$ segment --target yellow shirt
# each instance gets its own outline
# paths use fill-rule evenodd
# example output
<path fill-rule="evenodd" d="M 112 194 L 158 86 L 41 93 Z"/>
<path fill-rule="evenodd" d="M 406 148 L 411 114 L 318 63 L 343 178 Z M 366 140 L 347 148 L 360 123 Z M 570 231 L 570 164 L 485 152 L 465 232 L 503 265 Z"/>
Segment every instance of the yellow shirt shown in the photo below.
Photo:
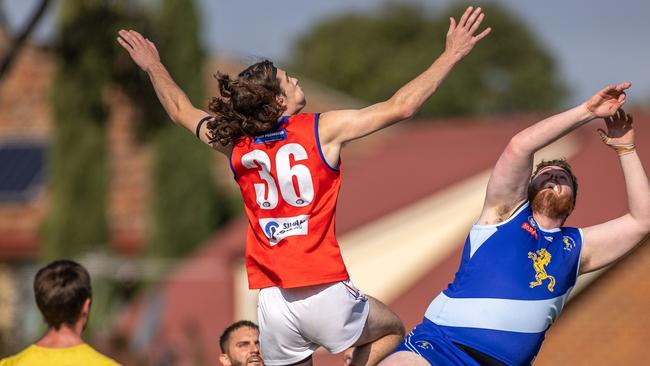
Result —
<path fill-rule="evenodd" d="M 31 345 L 21 352 L 11 357 L 0 360 L 0 366 L 87 366 L 91 365 L 104 366 L 120 366 L 118 363 L 94 350 L 93 348 L 86 344 L 64 348 L 46 348 L 35 345 Z"/>

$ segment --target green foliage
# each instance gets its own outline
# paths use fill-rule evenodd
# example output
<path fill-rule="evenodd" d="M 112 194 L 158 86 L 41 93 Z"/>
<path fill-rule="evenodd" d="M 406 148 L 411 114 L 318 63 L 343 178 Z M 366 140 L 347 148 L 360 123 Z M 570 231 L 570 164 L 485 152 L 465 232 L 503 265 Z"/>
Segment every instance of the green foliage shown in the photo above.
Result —
<path fill-rule="evenodd" d="M 76 258 L 89 251 L 98 252 L 111 252 L 107 245 L 109 237 L 106 213 L 107 207 L 106 197 L 108 177 L 107 170 L 107 157 L 106 124 L 108 113 L 105 96 L 112 79 L 112 65 L 116 50 L 114 37 L 120 17 L 119 10 L 114 4 L 99 0 L 66 0 L 61 6 L 60 32 L 55 49 L 57 60 L 57 69 L 51 92 L 51 96 L 55 125 L 49 165 L 51 204 L 44 226 L 42 256 L 47 261 L 63 257 Z M 112 301 L 109 286 L 99 286 L 94 293 L 91 328 L 101 327 Z"/>
<path fill-rule="evenodd" d="M 397 89 L 426 69 L 444 50 L 450 15 L 458 19 L 465 7 L 456 7 L 434 17 L 421 7 L 409 4 L 388 4 L 379 13 L 372 15 L 348 15 L 324 21 L 297 42 L 294 49 L 293 69 L 305 76 L 369 102 L 375 102 L 389 98 Z M 490 26 L 493 30 L 450 74 L 436 93 L 422 108 L 421 116 L 443 116 L 522 111 L 543 111 L 556 108 L 566 95 L 566 88 L 557 77 L 553 59 L 524 24 L 496 4 L 483 7 L 487 16 L 480 30 Z"/>
<path fill-rule="evenodd" d="M 200 23 L 196 11 L 194 0 L 164 0 L 162 6 L 159 23 L 160 38 L 158 41 L 160 53 L 164 63 L 175 79 L 183 89 L 190 99 L 196 103 L 202 102 L 204 88 L 202 75 L 204 55 L 201 50 L 198 37 Z"/>
<path fill-rule="evenodd" d="M 197 106 L 203 101 L 202 54 L 197 36 L 199 27 L 193 0 L 163 1 L 159 21 L 154 23 L 151 16 L 124 1 L 107 2 L 102 0 L 67 0 L 61 7 L 61 34 L 56 49 L 60 62 L 52 93 L 56 125 L 50 165 L 51 174 L 52 206 L 44 228 L 45 259 L 77 255 L 89 249 L 100 249 L 108 241 L 106 192 L 107 186 L 105 125 L 108 113 L 104 98 L 111 83 L 118 83 L 135 101 L 138 134 L 142 142 L 150 142 L 154 145 L 152 210 L 153 230 L 149 251 L 152 256 L 176 256 L 187 252 L 203 240 L 230 215 L 231 205 L 228 197 L 217 189 L 210 168 L 212 156 L 211 150 L 169 121 L 152 88 L 147 76 L 134 66 L 127 54 L 114 41 L 119 28 L 138 29 L 155 40 L 164 61 L 178 82 Z"/>
<path fill-rule="evenodd" d="M 162 128 L 156 135 L 154 145 L 153 177 L 154 181 L 153 214 L 154 225 L 149 251 L 150 255 L 156 257 L 173 257 L 185 254 L 210 235 L 225 219 L 227 214 L 219 204 L 225 200 L 216 189 L 212 173 L 209 164 L 212 153 L 208 147 L 198 143 L 194 137 L 177 127 L 173 126 L 169 128 Z"/>
<path fill-rule="evenodd" d="M 116 16 L 111 7 L 101 0 L 67 0 L 62 5 L 61 31 L 56 48 L 58 67 L 51 93 L 53 105 L 55 128 L 49 163 L 52 197 L 51 208 L 46 221 L 44 233 L 44 257 L 48 260 L 64 256 L 70 257 L 90 249 L 104 246 L 108 239 L 106 215 L 106 147 L 105 124 L 108 112 L 103 97 L 110 78 L 110 63 L 114 53 L 112 29 Z"/>
<path fill-rule="evenodd" d="M 167 122 L 166 112 L 161 106 L 147 74 L 143 72 L 132 60 L 128 53 L 124 51 L 118 43 L 114 42 L 115 47 L 119 49 L 114 59 L 112 73 L 114 85 L 119 85 L 120 89 L 127 94 L 134 104 L 134 114 L 132 123 L 133 131 L 138 142 L 143 143 L 150 142 L 152 137 L 159 128 L 165 126 Z M 121 9 L 121 16 L 117 29 L 134 29 L 155 41 L 158 37 L 157 30 L 151 15 L 143 8 L 128 1 L 128 7 Z"/>
<path fill-rule="evenodd" d="M 148 250 L 151 255 L 157 257 L 169 257 L 180 256 L 188 252 L 205 239 L 229 216 L 228 205 L 222 203 L 228 199 L 217 190 L 210 168 L 212 156 L 210 149 L 184 130 L 165 118 L 165 124 L 156 130 L 154 139 L 153 184 L 153 232 Z M 169 0 L 163 2 L 159 26 L 158 48 L 163 61 L 176 81 L 196 105 L 200 105 L 203 95 L 202 62 L 203 58 L 198 39 L 198 20 L 192 0 Z"/>
<path fill-rule="evenodd" d="M 202 65 L 203 56 L 196 36 L 199 29 L 193 1 L 176 1 L 162 2 L 159 16 L 155 17 L 132 4 L 129 7 L 130 18 L 120 26 L 124 29 L 134 29 L 153 41 L 156 45 L 167 68 L 172 71 L 172 76 L 195 103 L 200 102 L 203 97 L 203 85 L 201 75 L 201 69 L 196 69 Z M 135 120 L 134 127 L 137 138 L 142 142 L 150 142 L 160 128 L 166 128 L 170 126 L 169 120 L 165 111 L 161 106 L 147 74 L 142 72 L 126 53 L 122 51 L 117 54 L 114 70 L 115 81 L 129 96 L 135 103 Z"/>

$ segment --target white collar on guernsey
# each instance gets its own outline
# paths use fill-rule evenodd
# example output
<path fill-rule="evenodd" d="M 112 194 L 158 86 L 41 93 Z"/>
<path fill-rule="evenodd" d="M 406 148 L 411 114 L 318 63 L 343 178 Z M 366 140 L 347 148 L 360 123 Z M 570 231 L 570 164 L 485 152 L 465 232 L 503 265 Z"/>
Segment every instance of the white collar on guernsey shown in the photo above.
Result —
<path fill-rule="evenodd" d="M 546 229 L 541 226 L 537 220 L 536 221 L 537 225 L 540 231 L 542 231 L 548 233 L 552 233 L 561 231 L 561 227 L 550 229 Z"/>

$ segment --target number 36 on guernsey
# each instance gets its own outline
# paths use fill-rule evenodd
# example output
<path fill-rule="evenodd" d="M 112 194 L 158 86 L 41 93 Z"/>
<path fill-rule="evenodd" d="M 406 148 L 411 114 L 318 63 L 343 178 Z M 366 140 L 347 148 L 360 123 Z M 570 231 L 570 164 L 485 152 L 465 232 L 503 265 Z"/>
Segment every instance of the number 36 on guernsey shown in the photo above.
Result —
<path fill-rule="evenodd" d="M 260 177 L 266 183 L 258 183 L 254 184 L 257 203 L 263 209 L 274 209 L 278 203 L 280 193 L 284 201 L 295 207 L 302 207 L 308 205 L 313 200 L 314 192 L 312 178 L 309 170 L 306 165 L 298 164 L 291 166 L 290 161 L 292 155 L 295 162 L 307 159 L 308 157 L 304 147 L 296 143 L 290 143 L 283 146 L 277 151 L 275 159 L 276 174 L 278 182 L 277 186 L 271 171 L 271 160 L 268 154 L 261 150 L 253 150 L 242 156 L 242 163 L 246 168 L 253 169 L 257 169 Z M 298 193 L 295 189 L 293 176 L 297 179 Z"/>

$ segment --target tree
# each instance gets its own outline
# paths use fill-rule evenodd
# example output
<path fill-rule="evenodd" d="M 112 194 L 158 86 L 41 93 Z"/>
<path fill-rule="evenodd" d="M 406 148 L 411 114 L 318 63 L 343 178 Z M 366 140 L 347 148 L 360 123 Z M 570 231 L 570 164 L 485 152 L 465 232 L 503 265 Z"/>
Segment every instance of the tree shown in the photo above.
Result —
<path fill-rule="evenodd" d="M 44 224 L 42 255 L 46 261 L 63 257 L 78 258 L 89 252 L 110 252 L 107 216 L 107 156 L 106 125 L 109 111 L 105 98 L 106 92 L 112 81 L 112 65 L 116 49 L 114 38 L 120 18 L 118 4 L 99 0 L 65 0 L 60 7 L 60 33 L 54 47 L 57 60 L 57 68 L 52 87 L 51 96 L 54 118 L 54 126 L 49 165 L 51 200 L 50 208 Z M 114 294 L 117 287 L 108 278 L 93 278 L 93 310 L 91 317 L 90 328 L 101 327 L 115 298 Z"/>
<path fill-rule="evenodd" d="M 153 232 L 148 251 L 152 256 L 169 257 L 179 256 L 187 253 L 211 234 L 229 215 L 229 207 L 226 195 L 217 190 L 210 167 L 212 159 L 211 150 L 181 128 L 175 125 L 165 117 L 164 122 L 155 132 L 154 138 L 153 187 Z M 202 79 L 203 57 L 198 38 L 199 22 L 193 0 L 165 0 L 162 5 L 158 29 L 160 37 L 158 43 L 161 56 L 170 72 L 192 101 L 197 105 L 202 101 L 204 88 Z"/>
<path fill-rule="evenodd" d="M 116 21 L 116 15 L 111 6 L 101 0 L 67 0 L 61 5 L 60 24 L 60 35 L 55 46 L 57 58 L 57 69 L 51 93 L 55 125 L 49 164 L 51 197 L 51 207 L 45 224 L 44 251 L 45 259 L 49 260 L 63 256 L 72 257 L 90 249 L 105 248 L 108 238 L 106 211 L 106 195 L 107 173 L 105 128 L 108 111 L 103 96 L 111 78 L 110 70 L 115 48 L 112 30 Z"/>
<path fill-rule="evenodd" d="M 198 23 L 193 0 L 163 1 L 158 25 L 148 22 L 141 11 L 128 6 L 125 1 L 108 2 L 100 0 L 66 0 L 61 7 L 61 33 L 55 48 L 59 61 L 52 94 L 56 124 L 50 164 L 52 203 L 45 227 L 45 259 L 62 256 L 74 256 L 90 249 L 105 247 L 109 237 L 106 219 L 106 188 L 107 183 L 105 125 L 108 111 L 103 99 L 108 87 L 117 82 L 135 99 L 140 122 L 136 124 L 141 143 L 152 143 L 154 150 L 152 174 L 152 235 L 148 251 L 154 257 L 178 256 L 186 253 L 207 237 L 229 217 L 231 205 L 227 195 L 218 191 L 211 170 L 211 150 L 168 120 L 145 75 L 135 69 L 114 40 L 118 29 L 130 24 L 152 35 L 158 42 L 162 56 L 172 73 L 195 103 L 202 100 L 202 55 L 197 37 Z"/>
<path fill-rule="evenodd" d="M 448 8 L 441 17 L 433 17 L 422 7 L 410 4 L 388 4 L 375 15 L 352 14 L 323 21 L 296 43 L 292 65 L 296 72 L 369 102 L 375 102 L 388 98 L 400 87 L 428 67 L 443 50 L 450 15 L 458 19 L 465 7 Z M 447 78 L 441 87 L 421 111 L 421 116 L 446 116 L 485 113 L 504 113 L 516 111 L 543 111 L 556 108 L 566 95 L 566 89 L 557 76 L 553 59 L 524 24 L 503 9 L 495 5 L 485 6 L 486 19 L 482 29 L 489 25 L 494 31 L 465 58 Z"/>

